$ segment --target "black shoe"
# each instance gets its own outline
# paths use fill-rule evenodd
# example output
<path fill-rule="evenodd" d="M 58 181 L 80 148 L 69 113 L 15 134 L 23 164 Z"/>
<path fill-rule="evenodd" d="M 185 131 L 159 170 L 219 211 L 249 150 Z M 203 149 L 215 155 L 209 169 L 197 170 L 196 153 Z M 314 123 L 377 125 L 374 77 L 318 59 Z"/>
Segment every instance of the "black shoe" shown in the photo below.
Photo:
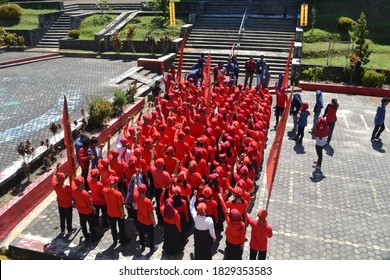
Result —
<path fill-rule="evenodd" d="M 145 245 L 141 245 L 140 251 L 143 252 L 145 249 Z"/>
<path fill-rule="evenodd" d="M 157 251 L 158 247 L 158 245 L 154 245 L 154 246 L 150 248 L 150 252 L 154 252 Z"/>
<path fill-rule="evenodd" d="M 118 242 L 118 240 L 116 239 L 113 240 L 113 245 L 116 246 Z"/>

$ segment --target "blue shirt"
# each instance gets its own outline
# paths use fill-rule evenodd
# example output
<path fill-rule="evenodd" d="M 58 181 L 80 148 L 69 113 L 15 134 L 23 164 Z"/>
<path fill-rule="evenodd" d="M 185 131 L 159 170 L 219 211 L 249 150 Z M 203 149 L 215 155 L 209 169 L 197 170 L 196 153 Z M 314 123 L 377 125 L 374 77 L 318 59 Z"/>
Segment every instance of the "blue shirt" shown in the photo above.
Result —
<path fill-rule="evenodd" d="M 377 111 L 376 113 L 374 123 L 375 121 L 375 125 L 380 125 L 384 124 L 386 111 L 386 107 L 382 102 L 382 104 L 378 106 Z"/>
<path fill-rule="evenodd" d="M 300 114 L 300 116 L 297 123 L 298 125 L 298 126 L 302 127 L 306 127 L 307 126 L 308 112 L 304 111 L 301 111 Z"/>

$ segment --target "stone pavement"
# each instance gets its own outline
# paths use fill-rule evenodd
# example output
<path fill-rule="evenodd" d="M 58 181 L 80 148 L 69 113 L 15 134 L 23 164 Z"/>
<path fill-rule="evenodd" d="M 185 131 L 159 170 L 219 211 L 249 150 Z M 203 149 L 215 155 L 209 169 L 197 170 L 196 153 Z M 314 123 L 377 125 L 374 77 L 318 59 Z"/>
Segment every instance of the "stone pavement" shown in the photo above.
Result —
<path fill-rule="evenodd" d="M 274 236 L 269 240 L 268 260 L 309 260 L 390 259 L 390 217 L 389 212 L 390 198 L 387 179 L 389 159 L 386 155 L 390 146 L 390 134 L 387 128 L 382 135 L 383 143 L 371 143 L 370 138 L 376 106 L 380 102 L 379 98 L 324 93 L 324 102 L 328 103 L 334 97 L 339 98 L 340 106 L 333 139 L 324 156 L 322 171 L 312 171 L 312 161 L 316 159 L 314 141 L 307 131 L 310 127 L 312 116 L 302 145 L 296 145 L 286 133 L 278 169 L 270 202 L 268 222 L 273 226 Z M 77 210 L 73 211 L 74 225 L 78 230 L 68 238 L 60 235 L 58 212 L 53 192 L 48 200 L 48 206 L 10 243 L 10 250 L 13 256 L 25 259 L 35 258 L 48 259 L 52 258 L 75 259 L 172 259 L 162 254 L 161 228 L 156 228 L 156 242 L 160 247 L 152 255 L 147 248 L 143 253 L 137 250 L 138 240 L 135 236 L 132 222 L 126 221 L 127 236 L 131 238 L 131 242 L 125 246 L 113 246 L 110 231 L 106 231 L 100 241 L 95 243 L 87 243 L 83 239 L 79 228 Z M 251 214 L 253 218 L 259 209 L 265 207 L 267 198 L 267 190 L 264 166 L 258 185 L 257 195 Z M 214 260 L 222 259 L 226 240 L 222 239 L 214 245 Z M 193 250 L 193 238 L 191 234 L 183 255 L 178 255 L 176 259 L 191 259 Z M 309 102 L 311 110 L 314 104 L 315 96 L 314 92 L 304 92 L 301 97 Z M 268 147 L 265 152 L 265 160 L 276 131 L 270 130 L 269 135 Z M 248 259 L 249 241 L 246 242 L 243 259 Z M 287 126 L 287 131 L 292 129 L 291 117 Z M 251 236 L 248 227 L 247 239 Z"/>
<path fill-rule="evenodd" d="M 109 81 L 134 66 L 136 62 L 129 62 L 79 58 L 59 58 L 57 59 L 37 62 L 5 68 L 0 71 L 0 177 L 2 172 L 20 158 L 15 148 L 19 142 L 24 141 L 28 138 L 35 147 L 39 146 L 40 141 L 52 136 L 49 127 L 50 122 L 61 123 L 63 100 L 63 95 L 67 95 L 70 113 L 73 119 L 81 117 L 80 109 L 84 107 L 87 111 L 86 99 L 93 96 L 112 97 L 112 86 Z M 0 53 L 0 61 L 8 61 L 16 58 L 16 53 Z M 41 54 L 28 52 L 29 53 L 17 53 L 18 58 L 36 56 Z"/>

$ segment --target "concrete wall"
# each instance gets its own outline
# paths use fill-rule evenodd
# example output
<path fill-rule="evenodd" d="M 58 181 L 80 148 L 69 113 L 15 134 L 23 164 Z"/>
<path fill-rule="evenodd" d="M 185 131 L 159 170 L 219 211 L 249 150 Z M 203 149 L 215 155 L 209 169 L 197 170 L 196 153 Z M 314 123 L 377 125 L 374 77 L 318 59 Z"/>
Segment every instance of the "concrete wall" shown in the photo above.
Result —
<path fill-rule="evenodd" d="M 44 28 L 48 28 L 55 23 L 57 19 L 61 16 L 62 12 L 52 12 L 54 13 L 43 14 L 38 16 L 39 26 L 39 27 Z"/>
<path fill-rule="evenodd" d="M 46 31 L 46 29 L 42 28 L 36 28 L 38 29 L 26 30 L 8 30 L 6 29 L 7 32 L 9 32 L 17 34 L 19 36 L 23 36 L 25 39 L 25 45 L 28 46 L 34 46 L 38 44 L 41 39 L 44 35 Z"/>

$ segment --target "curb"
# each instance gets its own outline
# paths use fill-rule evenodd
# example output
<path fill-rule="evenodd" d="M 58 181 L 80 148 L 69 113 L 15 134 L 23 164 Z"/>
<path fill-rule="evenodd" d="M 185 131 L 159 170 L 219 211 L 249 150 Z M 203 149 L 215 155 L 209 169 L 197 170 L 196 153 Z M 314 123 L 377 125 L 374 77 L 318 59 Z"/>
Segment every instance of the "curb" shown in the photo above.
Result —
<path fill-rule="evenodd" d="M 26 187 L 25 191 L 0 208 L 0 241 L 4 239 L 13 228 L 35 207 L 52 191 L 51 182 L 53 171 L 52 170 L 37 178 L 33 183 Z M 115 119 L 112 119 L 108 124 L 107 128 L 105 129 L 98 135 L 99 141 L 105 141 L 110 133 L 111 135 L 122 127 L 126 122 L 129 117 L 137 113 L 145 104 L 145 99 L 143 98 L 128 107 L 122 115 Z M 63 157 L 60 161 L 61 164 L 58 171 L 67 173 L 67 159 Z"/>
<path fill-rule="evenodd" d="M 300 82 L 299 86 L 304 90 L 314 91 L 319 90 L 327 92 L 339 93 L 348 94 L 368 96 L 381 97 L 390 97 L 390 90 L 384 89 L 372 88 L 356 86 L 337 85 L 333 84 L 311 83 L 304 82 Z"/>
<path fill-rule="evenodd" d="M 26 58 L 8 61 L 0 62 L 0 68 L 10 67 L 11 66 L 24 64 L 44 60 L 58 58 L 62 57 L 60 54 L 56 53 L 51 53 L 53 54 L 48 54 L 39 56 Z"/>

